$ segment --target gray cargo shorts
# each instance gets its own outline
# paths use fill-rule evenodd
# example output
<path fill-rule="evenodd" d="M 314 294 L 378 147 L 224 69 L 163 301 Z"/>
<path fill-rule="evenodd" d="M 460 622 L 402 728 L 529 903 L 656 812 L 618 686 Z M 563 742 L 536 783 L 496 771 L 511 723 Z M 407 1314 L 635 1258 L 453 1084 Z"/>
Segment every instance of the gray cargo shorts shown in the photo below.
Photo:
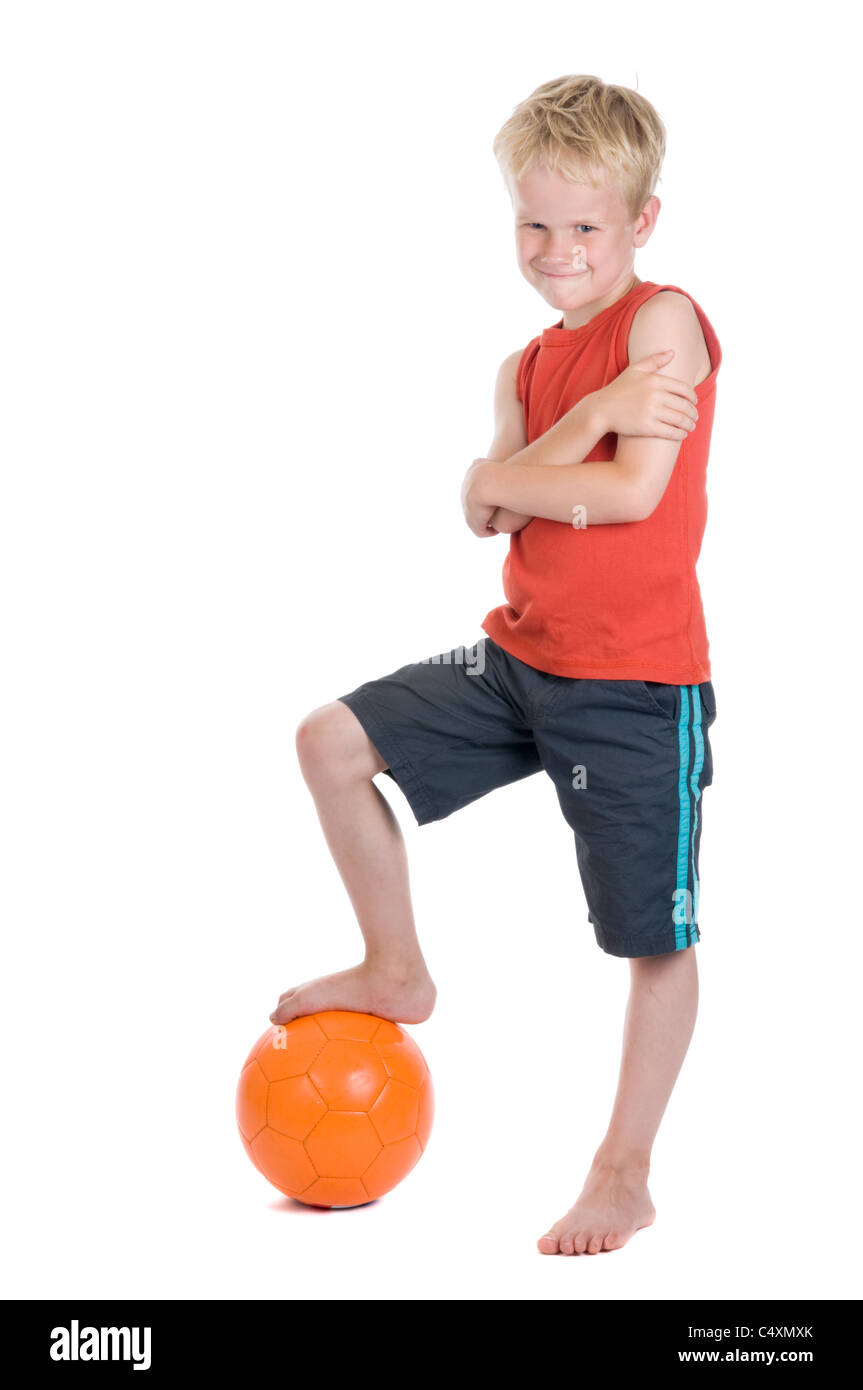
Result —
<path fill-rule="evenodd" d="M 682 686 L 641 680 L 567 678 L 540 671 L 519 660 L 486 636 L 470 647 L 460 647 L 410 664 L 337 697 L 353 711 L 407 800 L 419 825 L 442 819 L 497 788 L 544 770 L 555 785 L 561 810 L 573 833 L 578 867 L 597 943 L 608 954 L 625 957 L 650 956 L 687 948 L 700 940 L 698 859 L 702 824 L 702 793 L 712 780 L 713 767 L 708 730 L 717 716 L 712 681 Z"/>

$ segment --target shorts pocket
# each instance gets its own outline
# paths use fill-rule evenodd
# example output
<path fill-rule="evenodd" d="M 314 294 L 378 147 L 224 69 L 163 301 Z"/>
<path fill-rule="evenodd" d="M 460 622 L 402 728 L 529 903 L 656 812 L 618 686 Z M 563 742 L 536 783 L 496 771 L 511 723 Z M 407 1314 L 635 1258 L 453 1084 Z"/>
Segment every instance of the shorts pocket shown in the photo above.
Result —
<path fill-rule="evenodd" d="M 656 712 L 664 716 L 673 726 L 677 727 L 680 718 L 681 702 L 681 689 L 678 685 L 642 680 L 635 680 L 633 684 L 646 703 Z"/>
<path fill-rule="evenodd" d="M 716 702 L 714 688 L 711 680 L 709 680 L 700 684 L 698 688 L 703 709 L 704 721 L 707 725 L 711 725 L 714 721 L 716 717 Z"/>

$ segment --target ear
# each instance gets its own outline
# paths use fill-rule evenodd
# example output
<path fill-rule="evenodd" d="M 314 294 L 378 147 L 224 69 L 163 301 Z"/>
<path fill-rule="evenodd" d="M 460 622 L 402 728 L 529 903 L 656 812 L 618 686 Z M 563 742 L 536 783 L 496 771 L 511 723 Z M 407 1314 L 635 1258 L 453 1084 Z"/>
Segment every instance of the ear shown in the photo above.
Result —
<path fill-rule="evenodd" d="M 655 195 L 651 195 L 635 222 L 634 228 L 633 241 L 634 246 L 641 247 L 648 241 L 654 230 L 661 206 L 660 199 Z"/>

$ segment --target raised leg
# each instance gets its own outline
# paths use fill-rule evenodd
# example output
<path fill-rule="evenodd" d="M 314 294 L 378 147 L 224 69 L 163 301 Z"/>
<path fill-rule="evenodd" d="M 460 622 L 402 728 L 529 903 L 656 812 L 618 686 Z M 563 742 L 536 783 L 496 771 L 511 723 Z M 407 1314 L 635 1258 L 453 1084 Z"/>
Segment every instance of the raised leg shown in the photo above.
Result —
<path fill-rule="evenodd" d="M 296 745 L 302 772 L 314 800 L 321 827 L 353 907 L 365 944 L 365 959 L 353 968 L 291 988 L 282 994 L 270 1019 L 280 1025 L 299 1015 L 330 1009 L 370 1012 L 395 1021 L 413 1023 L 425 1020 L 433 1010 L 436 992 L 417 939 L 410 894 L 406 850 L 399 825 L 386 799 L 371 779 L 387 767 L 353 712 L 342 701 L 335 701 L 307 715 L 297 730 Z"/>

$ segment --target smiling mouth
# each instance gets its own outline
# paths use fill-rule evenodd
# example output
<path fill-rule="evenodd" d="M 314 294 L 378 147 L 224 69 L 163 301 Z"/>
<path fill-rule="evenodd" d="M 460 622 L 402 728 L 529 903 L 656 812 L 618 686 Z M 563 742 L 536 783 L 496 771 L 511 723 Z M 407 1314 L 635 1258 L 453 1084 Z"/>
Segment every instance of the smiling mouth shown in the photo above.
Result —
<path fill-rule="evenodd" d="M 574 272 L 563 272 L 559 273 L 549 272 L 539 272 L 548 278 L 577 278 L 586 273 L 586 269 Z"/>

